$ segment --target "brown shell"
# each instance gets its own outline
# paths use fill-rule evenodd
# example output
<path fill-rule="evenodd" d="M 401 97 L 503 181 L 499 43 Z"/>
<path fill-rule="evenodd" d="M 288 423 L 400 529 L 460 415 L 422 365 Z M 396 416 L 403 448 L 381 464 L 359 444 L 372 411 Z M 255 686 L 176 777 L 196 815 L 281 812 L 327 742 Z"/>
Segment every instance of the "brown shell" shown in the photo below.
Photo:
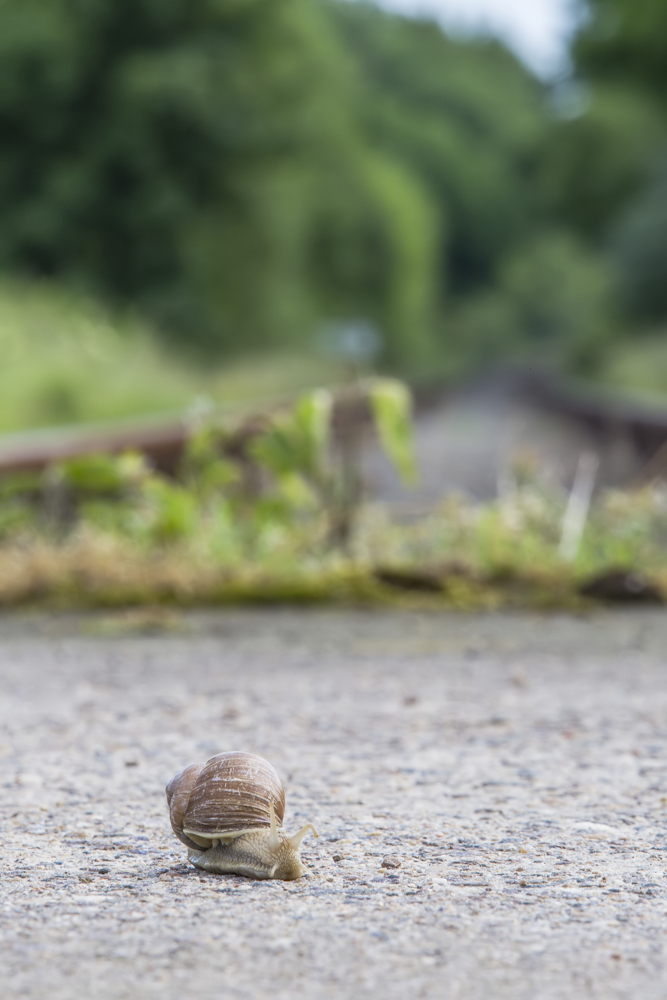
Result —
<path fill-rule="evenodd" d="M 277 825 L 282 825 L 285 806 L 285 794 L 281 780 L 272 765 L 258 755 L 242 752 L 226 752 L 211 758 L 204 764 L 193 764 L 171 780 L 166 790 L 172 828 L 181 841 L 191 847 L 196 846 L 183 832 L 184 828 L 205 837 L 220 833 L 270 827 L 269 802 L 273 803 Z"/>
<path fill-rule="evenodd" d="M 190 848 L 198 846 L 183 834 L 183 822 L 193 788 L 198 777 L 205 764 L 201 762 L 188 767 L 171 779 L 166 788 L 166 793 L 170 814 L 170 820 L 172 828 L 177 837 Z"/>

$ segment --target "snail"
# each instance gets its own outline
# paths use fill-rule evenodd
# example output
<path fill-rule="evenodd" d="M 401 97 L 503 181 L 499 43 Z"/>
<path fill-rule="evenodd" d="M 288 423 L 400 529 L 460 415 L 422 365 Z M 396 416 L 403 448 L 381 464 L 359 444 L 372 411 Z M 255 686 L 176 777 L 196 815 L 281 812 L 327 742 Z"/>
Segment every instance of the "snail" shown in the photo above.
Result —
<path fill-rule="evenodd" d="M 197 867 L 211 872 L 237 874 L 259 879 L 295 880 L 308 872 L 299 857 L 299 846 L 308 830 L 319 836 L 310 822 L 290 837 L 282 828 L 285 805 L 285 793 L 281 780 L 271 764 L 255 754 L 242 752 L 226 752 L 214 756 L 206 762 L 191 765 L 173 778 L 166 787 L 172 830 L 189 849 L 187 858 Z"/>

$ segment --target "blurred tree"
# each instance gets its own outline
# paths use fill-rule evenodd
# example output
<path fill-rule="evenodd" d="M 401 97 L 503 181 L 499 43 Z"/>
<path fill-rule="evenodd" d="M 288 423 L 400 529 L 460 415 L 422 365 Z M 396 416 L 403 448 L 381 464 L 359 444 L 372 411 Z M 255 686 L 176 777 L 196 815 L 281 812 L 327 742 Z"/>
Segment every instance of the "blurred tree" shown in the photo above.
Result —
<path fill-rule="evenodd" d="M 233 181 L 247 159 L 273 155 L 298 142 L 305 127 L 302 74 L 305 68 L 297 0 L 27 0 L 19 4 L 5 0 L 0 5 L 0 128 L 4 137 L 0 157 L 0 263 L 34 273 L 65 276 L 107 294 L 150 305 L 171 324 L 187 323 L 205 329 L 208 320 L 184 277 L 187 273 L 186 237 L 193 218 L 214 203 L 232 205 L 238 200 Z"/>
<path fill-rule="evenodd" d="M 461 346 L 462 359 L 478 364 L 482 358 L 487 364 L 526 360 L 537 357 L 540 363 L 566 367 L 577 372 L 587 374 L 594 370 L 616 329 L 610 273 L 602 260 L 566 230 L 542 230 L 503 259 L 494 285 L 463 301 L 454 315 L 452 322 Z"/>
<path fill-rule="evenodd" d="M 470 336 L 460 355 L 485 359 L 519 341 L 536 342 L 525 294 L 507 274 L 539 246 L 536 288 L 551 274 L 557 286 L 542 298 L 555 345 L 574 358 L 573 339 L 593 344 L 588 316 L 598 292 L 574 291 L 578 266 L 590 277 L 596 271 L 578 237 L 599 241 L 610 217 L 638 185 L 656 131 L 650 111 L 627 91 L 622 102 L 600 93 L 586 118 L 555 123 L 546 89 L 499 42 L 453 41 L 435 23 L 388 14 L 367 3 L 339 0 L 0 0 L 0 270 L 57 278 L 115 303 L 139 307 L 180 343 L 228 352 L 306 343 L 324 321 L 369 321 L 385 335 L 382 363 L 409 373 L 429 372 L 458 351 L 457 337 Z M 477 316 L 495 301 L 498 322 L 451 322 L 452 316 Z M 561 236 L 566 227 L 576 228 L 569 273 Z M 496 330 L 491 352 L 481 330 Z"/>
<path fill-rule="evenodd" d="M 651 162 L 665 138 L 664 125 L 654 105 L 632 89 L 606 83 L 594 88 L 585 98 L 585 105 L 581 113 L 556 119 L 546 135 L 541 158 L 541 176 L 546 204 L 555 220 L 569 226 L 590 243 L 598 244 L 605 239 L 611 220 L 646 183 Z"/>
<path fill-rule="evenodd" d="M 614 329 L 612 290 L 608 267 L 580 237 L 608 220 L 609 205 L 622 196 L 644 169 L 654 118 L 627 99 L 626 106 L 604 105 L 593 125 L 578 129 L 579 121 L 564 121 L 555 113 L 548 88 L 538 81 L 500 44 L 487 41 L 460 42 L 448 38 L 436 23 L 387 14 L 366 3 L 334 3 L 332 10 L 357 64 L 358 110 L 371 143 L 418 178 L 431 199 L 437 255 L 444 364 L 452 374 L 465 368 L 534 356 L 584 372 L 593 368 Z"/>
<path fill-rule="evenodd" d="M 570 184 L 567 169 L 560 171 L 561 194 L 568 186 L 569 218 L 610 243 L 628 316 L 636 320 L 653 321 L 667 318 L 667 89 L 667 19 L 663 0 L 586 0 L 588 14 L 574 42 L 573 53 L 577 72 L 591 83 L 595 111 L 571 126 L 586 135 L 583 142 L 570 144 Z M 593 137 L 597 126 L 597 144 Z"/>
<path fill-rule="evenodd" d="M 181 339 L 230 348 L 295 340 L 312 328 L 321 312 L 364 311 L 386 321 L 389 359 L 400 364 L 428 351 L 430 313 L 428 268 L 429 234 L 415 233 L 425 214 L 416 186 L 368 150 L 347 108 L 345 63 L 320 4 L 309 0 L 79 0 L 0 0 L 0 217 L 0 267 L 63 278 L 118 301 L 136 303 Z"/>
<path fill-rule="evenodd" d="M 578 71 L 591 79 L 608 81 L 616 84 L 625 83 L 649 92 L 664 105 L 667 100 L 667 23 L 664 0 L 585 0 L 586 17 L 574 42 L 573 53 Z"/>
<path fill-rule="evenodd" d="M 454 41 L 434 22 L 387 14 L 368 3 L 335 3 L 331 9 L 356 60 L 360 91 L 358 108 L 372 143 L 415 174 L 431 196 L 437 226 L 440 285 L 456 295 L 489 283 L 500 257 L 532 228 L 538 191 L 534 181 L 537 146 L 549 123 L 543 88 L 502 44 L 486 41 Z"/>
<path fill-rule="evenodd" d="M 620 284 L 626 306 L 632 315 L 642 320 L 655 321 L 667 319 L 667 162 L 663 161 L 655 172 L 652 181 L 620 217 L 612 230 L 611 247 L 620 277 Z"/>

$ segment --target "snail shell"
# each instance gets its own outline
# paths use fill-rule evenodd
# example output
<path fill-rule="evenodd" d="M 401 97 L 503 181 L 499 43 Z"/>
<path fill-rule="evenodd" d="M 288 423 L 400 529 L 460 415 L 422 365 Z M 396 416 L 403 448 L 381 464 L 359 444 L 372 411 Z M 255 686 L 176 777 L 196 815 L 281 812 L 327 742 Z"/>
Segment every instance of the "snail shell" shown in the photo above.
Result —
<path fill-rule="evenodd" d="M 296 879 L 307 872 L 299 857 L 299 846 L 304 835 L 310 830 L 318 836 L 311 823 L 290 837 L 281 829 L 285 806 L 285 794 L 281 780 L 272 765 L 257 755 L 241 752 L 229 752 L 217 755 L 206 762 L 191 765 L 171 780 L 166 789 L 172 828 L 177 837 L 189 848 L 188 859 L 198 867 L 214 872 L 233 873 L 258 878 Z"/>

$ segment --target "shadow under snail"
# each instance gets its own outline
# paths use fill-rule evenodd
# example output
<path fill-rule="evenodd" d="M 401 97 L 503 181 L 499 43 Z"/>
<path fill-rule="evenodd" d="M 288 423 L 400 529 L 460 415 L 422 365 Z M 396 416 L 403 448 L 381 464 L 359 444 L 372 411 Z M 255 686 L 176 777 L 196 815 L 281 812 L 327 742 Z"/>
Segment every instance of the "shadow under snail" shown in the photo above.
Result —
<path fill-rule="evenodd" d="M 188 848 L 188 859 L 196 867 L 210 872 L 236 874 L 261 879 L 295 880 L 308 872 L 299 857 L 300 842 L 309 830 L 319 836 L 310 822 L 290 837 L 282 828 L 285 805 L 285 793 L 281 780 L 272 765 L 258 755 L 242 752 L 229 752 L 216 755 L 206 762 L 191 765 L 173 778 L 166 787 L 172 830 Z"/>

